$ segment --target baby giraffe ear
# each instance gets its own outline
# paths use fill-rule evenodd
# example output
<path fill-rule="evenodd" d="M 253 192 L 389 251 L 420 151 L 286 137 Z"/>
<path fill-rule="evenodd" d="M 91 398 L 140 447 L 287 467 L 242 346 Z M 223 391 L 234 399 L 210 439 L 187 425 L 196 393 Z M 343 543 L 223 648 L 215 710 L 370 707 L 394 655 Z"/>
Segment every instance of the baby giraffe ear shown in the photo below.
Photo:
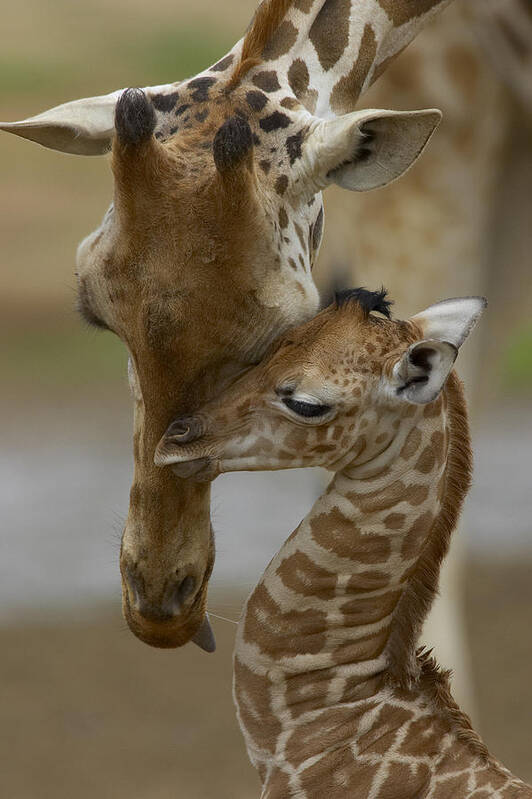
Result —
<path fill-rule="evenodd" d="M 411 403 L 425 404 L 435 400 L 443 388 L 455 362 L 459 349 L 475 325 L 487 305 L 485 298 L 479 297 L 470 297 L 445 300 L 431 306 L 410 319 L 422 329 L 423 339 L 411 345 L 403 356 L 394 366 L 392 380 L 395 394 Z"/>
<path fill-rule="evenodd" d="M 364 109 L 329 120 L 320 121 L 306 139 L 302 148 L 306 173 L 315 184 L 318 191 L 333 183 L 353 191 L 364 191 L 384 186 L 401 176 L 419 157 L 441 120 L 441 112 L 436 109 L 413 111 L 400 111 Z"/>

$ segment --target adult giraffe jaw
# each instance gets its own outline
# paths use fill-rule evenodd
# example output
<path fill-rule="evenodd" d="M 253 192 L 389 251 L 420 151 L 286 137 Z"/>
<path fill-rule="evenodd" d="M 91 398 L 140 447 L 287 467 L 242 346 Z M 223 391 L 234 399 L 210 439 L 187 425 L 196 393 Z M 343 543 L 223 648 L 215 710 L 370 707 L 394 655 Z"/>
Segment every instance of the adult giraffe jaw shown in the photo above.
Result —
<path fill-rule="evenodd" d="M 389 0 L 344 6 L 318 3 L 266 0 L 246 38 L 218 63 L 188 81 L 74 101 L 20 122 L 0 124 L 0 128 L 66 153 L 93 155 L 111 151 L 115 183 L 114 202 L 99 228 L 81 243 L 77 259 L 80 310 L 88 322 L 115 332 L 125 342 L 131 357 L 130 377 L 134 399 L 134 442 L 135 473 L 121 551 L 124 614 L 134 634 L 153 646 L 180 646 L 203 630 L 207 588 L 215 554 L 209 514 L 209 486 L 180 478 L 153 462 L 157 445 L 172 419 L 189 413 L 219 391 L 245 367 L 259 360 L 272 340 L 288 328 L 312 316 L 319 303 L 311 272 L 322 237 L 323 215 L 320 189 L 334 182 L 357 191 L 377 187 L 400 176 L 420 154 L 440 119 L 437 111 L 398 113 L 354 110 L 359 95 L 427 19 L 447 2 L 415 0 L 401 4 L 401 14 Z M 342 31 L 341 46 L 324 35 L 328 26 Z M 340 125 L 333 116 L 345 113 Z M 383 153 L 388 164 L 383 176 Z"/>

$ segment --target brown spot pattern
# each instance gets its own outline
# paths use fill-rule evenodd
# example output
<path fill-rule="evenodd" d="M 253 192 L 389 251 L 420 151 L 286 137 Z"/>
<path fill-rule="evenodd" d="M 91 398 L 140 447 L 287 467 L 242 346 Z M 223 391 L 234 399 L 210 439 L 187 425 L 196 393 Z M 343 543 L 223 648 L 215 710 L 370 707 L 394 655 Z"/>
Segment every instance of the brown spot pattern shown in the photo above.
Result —
<path fill-rule="evenodd" d="M 347 558 L 365 563 L 378 563 L 386 560 L 390 554 L 390 543 L 387 537 L 379 535 L 362 535 L 359 529 L 353 524 L 352 520 L 347 519 L 336 508 L 328 513 L 320 514 L 311 519 L 310 524 L 313 539 L 326 550 L 333 552 L 341 557 Z"/>
<path fill-rule="evenodd" d="M 443 0 L 418 0 L 414 3 L 410 0 L 378 0 L 379 4 L 390 18 L 395 26 L 400 26 L 414 18 L 422 16 L 432 9 L 440 4 Z"/>
<path fill-rule="evenodd" d="M 432 472 L 436 464 L 436 456 L 432 445 L 427 445 L 423 450 L 415 465 L 416 470 L 424 474 L 428 474 Z"/>
<path fill-rule="evenodd" d="M 293 24 L 288 20 L 284 20 L 279 26 L 274 34 L 264 48 L 262 55 L 265 60 L 274 60 L 287 53 L 294 44 L 297 38 L 297 30 Z"/>
<path fill-rule="evenodd" d="M 378 590 L 387 586 L 389 582 L 389 576 L 386 572 L 374 569 L 355 574 L 351 576 L 346 586 L 346 596 L 363 592 L 368 592 Z"/>
<path fill-rule="evenodd" d="M 411 430 L 406 439 L 399 456 L 405 460 L 410 460 L 418 450 L 421 442 L 421 431 L 416 427 Z"/>
<path fill-rule="evenodd" d="M 309 38 L 315 49 L 322 68 L 327 71 L 333 67 L 338 61 L 347 47 L 349 38 L 349 18 L 351 7 L 351 0 L 327 0 L 317 15 L 310 29 Z"/>
<path fill-rule="evenodd" d="M 259 122 L 260 127 L 266 132 L 270 132 L 288 127 L 290 123 L 290 118 L 282 112 L 275 111 L 271 114 L 262 118 Z"/>
<path fill-rule="evenodd" d="M 274 92 L 280 89 L 277 73 L 272 70 L 268 71 L 263 71 L 256 74 L 252 79 L 254 84 L 259 88 L 266 92 Z"/>
<path fill-rule="evenodd" d="M 326 613 L 312 609 L 301 611 L 294 609 L 288 612 L 283 612 L 272 598 L 263 584 L 259 584 L 248 601 L 247 610 L 244 625 L 244 638 L 259 645 L 262 652 L 275 660 L 282 658 L 304 654 L 315 654 L 323 649 L 325 643 Z"/>
<path fill-rule="evenodd" d="M 275 191 L 281 196 L 283 196 L 285 192 L 288 185 L 288 177 L 285 175 L 281 175 L 276 179 L 275 186 Z"/>
<path fill-rule="evenodd" d="M 342 771 L 349 775 L 352 762 L 352 756 L 349 749 L 342 748 L 341 750 L 334 752 L 324 761 L 319 761 L 305 770 L 301 776 L 302 789 L 307 791 L 306 795 L 315 799 L 323 797 L 330 799 L 346 799 L 346 786 L 336 784 L 335 776 Z M 363 763 L 357 768 L 356 781 L 356 789 L 353 785 L 349 787 L 356 791 L 353 796 L 367 797 L 379 767 L 377 763 Z M 319 795 L 314 789 L 316 785 L 320 786 Z"/>
<path fill-rule="evenodd" d="M 212 67 L 210 71 L 221 72 L 225 71 L 232 63 L 234 59 L 234 54 L 229 54 L 219 61 Z"/>
<path fill-rule="evenodd" d="M 268 99 L 265 94 L 260 91 L 256 90 L 251 90 L 246 93 L 246 100 L 248 104 L 253 110 L 258 111 L 262 110 L 267 103 Z"/>
<path fill-rule="evenodd" d="M 310 79 L 308 69 L 306 63 L 301 59 L 296 59 L 291 65 L 288 71 L 288 78 L 289 84 L 296 97 L 301 98 L 306 92 L 308 88 Z"/>
<path fill-rule="evenodd" d="M 354 110 L 365 80 L 374 63 L 377 50 L 377 45 L 373 28 L 367 23 L 363 34 L 358 57 L 349 73 L 336 83 L 331 94 L 330 104 L 333 111 L 338 114 L 343 114 Z"/>
<path fill-rule="evenodd" d="M 290 110 L 300 107 L 300 103 L 296 98 L 288 96 L 282 99 L 280 103 L 281 106 Z"/>
<path fill-rule="evenodd" d="M 344 615 L 344 627 L 356 627 L 362 624 L 372 624 L 380 621 L 391 613 L 396 605 L 401 593 L 400 591 L 395 590 L 376 597 L 359 597 L 341 605 L 341 610 Z"/>
<path fill-rule="evenodd" d="M 323 600 L 330 600 L 334 598 L 336 590 L 336 574 L 330 572 L 314 563 L 306 554 L 299 550 L 283 560 L 276 571 L 285 586 L 291 590 L 304 596 L 314 596 Z"/>
<path fill-rule="evenodd" d="M 318 248 L 321 242 L 322 235 L 323 229 L 323 221 L 324 215 L 322 206 L 319 212 L 315 222 L 312 228 L 311 239 L 311 249 L 315 252 Z"/>
<path fill-rule="evenodd" d="M 351 738 L 362 717 L 376 703 L 370 702 L 363 702 L 359 708 L 348 707 L 325 711 L 303 725 L 295 728 L 286 745 L 286 756 L 290 763 L 296 767 L 309 757 L 320 751 L 327 749 L 344 740 Z M 350 762 L 352 763 L 352 757 L 349 751 Z M 330 769 L 330 761 L 326 760 Z"/>
<path fill-rule="evenodd" d="M 281 725 L 277 718 L 271 705 L 270 696 L 263 678 L 252 671 L 235 655 L 234 663 L 235 697 L 238 702 L 239 710 L 246 728 L 249 733 L 259 745 L 273 754 L 275 750 L 276 740 L 281 731 Z"/>
<path fill-rule="evenodd" d="M 308 13 L 311 9 L 315 0 L 294 0 L 293 4 L 295 8 L 296 8 L 304 13 Z"/>
<path fill-rule="evenodd" d="M 387 642 L 388 636 L 388 628 L 377 633 L 355 640 L 349 640 L 335 647 L 333 654 L 333 659 L 336 664 L 354 664 L 378 657 L 383 651 Z M 360 686 L 360 677 L 357 677 L 356 684 Z"/>
<path fill-rule="evenodd" d="M 304 252 L 306 253 L 306 239 L 304 235 L 303 231 L 299 224 L 295 221 L 294 226 L 294 227 L 303 251 Z"/>
<path fill-rule="evenodd" d="M 428 511 L 418 517 L 413 523 L 407 533 L 402 544 L 401 555 L 408 560 L 416 557 L 419 553 L 422 544 L 429 533 L 434 518 L 432 513 Z"/>
<path fill-rule="evenodd" d="M 396 761 L 391 763 L 387 777 L 380 790 L 380 795 L 385 799 L 395 797 L 398 799 L 408 799 L 426 796 L 428 787 L 431 781 L 431 772 L 428 766 L 424 763 L 417 763 L 412 766 Z M 457 798 L 460 794 L 451 794 Z M 378 747 L 375 750 L 377 753 Z"/>
<path fill-rule="evenodd" d="M 383 522 L 386 528 L 393 530 L 400 530 L 404 525 L 406 518 L 405 513 L 399 513 L 393 512 L 384 518 Z"/>
<path fill-rule="evenodd" d="M 426 717 L 415 721 L 410 724 L 406 735 L 399 751 L 405 754 L 416 757 L 435 757 L 441 750 L 441 743 L 443 736 L 449 732 L 449 726 L 443 724 L 441 720 L 437 718 L 433 719 L 428 726 Z"/>

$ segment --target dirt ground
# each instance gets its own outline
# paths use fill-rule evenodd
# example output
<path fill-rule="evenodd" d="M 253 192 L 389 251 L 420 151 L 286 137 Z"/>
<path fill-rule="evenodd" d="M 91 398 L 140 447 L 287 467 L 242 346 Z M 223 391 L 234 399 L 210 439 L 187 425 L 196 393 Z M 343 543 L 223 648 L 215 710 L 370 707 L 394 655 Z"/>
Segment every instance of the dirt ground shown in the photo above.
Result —
<path fill-rule="evenodd" d="M 155 651 L 136 641 L 122 623 L 118 604 L 87 609 L 77 619 L 21 624 L 0 629 L 0 699 L 3 732 L 1 748 L 0 795 L 9 799 L 228 799 L 250 799 L 259 795 L 258 780 L 246 757 L 231 701 L 231 653 L 234 637 L 234 626 L 213 618 L 218 644 L 217 654 L 209 657 L 190 645 L 179 651 Z M 532 656 L 532 636 L 529 623 L 532 600 L 531 562 L 482 561 L 470 565 L 467 604 L 480 719 L 484 736 L 493 751 L 521 777 L 532 780 L 532 688 L 529 675 Z"/>

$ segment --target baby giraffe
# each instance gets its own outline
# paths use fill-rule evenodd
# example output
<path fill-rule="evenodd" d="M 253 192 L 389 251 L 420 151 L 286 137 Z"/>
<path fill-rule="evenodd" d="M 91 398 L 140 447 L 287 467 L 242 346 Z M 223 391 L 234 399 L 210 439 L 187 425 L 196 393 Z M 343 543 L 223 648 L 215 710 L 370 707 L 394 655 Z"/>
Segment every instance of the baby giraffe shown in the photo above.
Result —
<path fill-rule="evenodd" d="M 437 590 L 439 571 L 470 483 L 471 457 L 466 409 L 460 381 L 452 369 L 459 349 L 485 307 L 483 298 L 446 299 L 405 321 L 391 320 L 385 293 L 357 289 L 338 295 L 336 303 L 307 323 L 283 336 L 259 365 L 248 370 L 226 392 L 193 416 L 174 421 L 158 446 L 157 463 L 171 464 L 178 475 L 210 480 L 223 471 L 322 466 L 336 473 L 329 486 L 273 559 L 247 602 L 238 627 L 234 664 L 234 695 L 250 758 L 260 772 L 263 799 L 413 799 L 417 797 L 440 799 L 532 797 L 532 789 L 512 775 L 491 756 L 449 693 L 448 674 L 440 671 L 429 653 L 416 649 L 422 626 Z"/>

